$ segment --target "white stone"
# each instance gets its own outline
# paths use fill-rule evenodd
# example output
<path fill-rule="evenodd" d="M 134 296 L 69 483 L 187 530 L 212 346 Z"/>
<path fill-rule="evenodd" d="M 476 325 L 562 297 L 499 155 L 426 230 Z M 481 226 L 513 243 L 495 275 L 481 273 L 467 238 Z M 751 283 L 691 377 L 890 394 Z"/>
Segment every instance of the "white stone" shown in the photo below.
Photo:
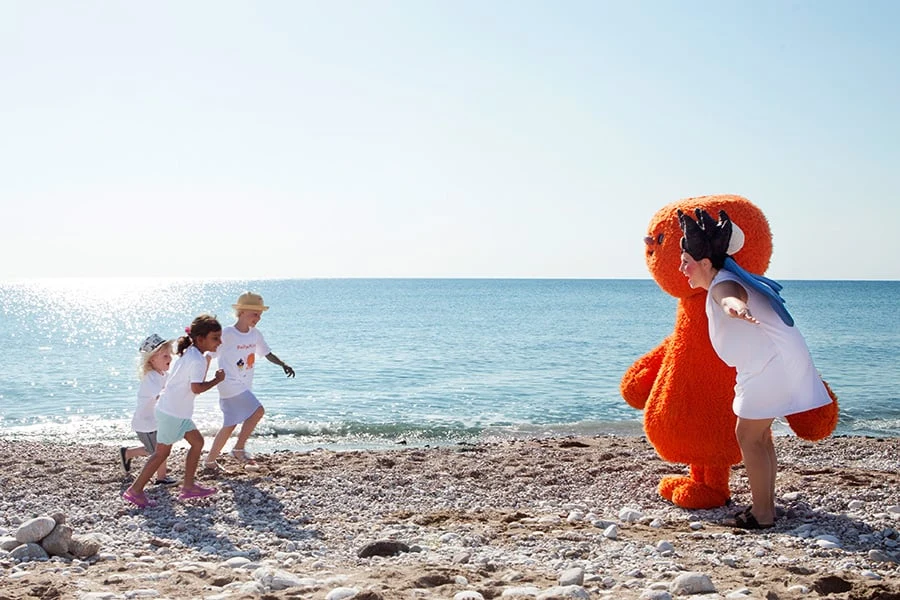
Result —
<path fill-rule="evenodd" d="M 752 592 L 751 588 L 744 587 L 731 591 L 724 597 L 728 600 L 739 600 L 748 597 Z"/>
<path fill-rule="evenodd" d="M 700 530 L 704 528 L 704 526 L 702 522 L 697 521 L 689 523 L 689 527 L 693 530 Z"/>
<path fill-rule="evenodd" d="M 613 540 L 617 539 L 618 531 L 618 526 L 614 524 L 607 527 L 602 534 L 608 539 L 613 539 Z"/>
<path fill-rule="evenodd" d="M 790 492 L 783 494 L 781 498 L 785 501 L 790 502 L 798 500 L 801 496 L 801 492 Z"/>
<path fill-rule="evenodd" d="M 272 590 L 281 590 L 296 587 L 311 587 L 319 584 L 316 580 L 305 578 L 301 578 L 289 572 L 279 569 L 275 569 L 268 567 L 262 567 L 253 572 L 253 577 L 264 586 Z"/>
<path fill-rule="evenodd" d="M 873 571 L 866 569 L 868 570 L 863 570 L 861 573 L 862 576 L 868 579 L 876 580 L 880 580 L 883 578 L 882 577 Z"/>
<path fill-rule="evenodd" d="M 79 595 L 78 598 L 80 600 L 112 600 L 116 598 L 116 594 L 111 592 L 87 592 Z"/>
<path fill-rule="evenodd" d="M 15 537 L 8 536 L 0 537 L 0 550 L 9 551 L 15 548 L 21 544 Z"/>
<path fill-rule="evenodd" d="M 149 589 L 140 589 L 130 590 L 125 593 L 125 597 L 129 599 L 134 598 L 149 598 L 161 596 L 158 590 L 147 588 Z"/>
<path fill-rule="evenodd" d="M 657 543 L 656 547 L 656 551 L 661 554 L 674 552 L 675 549 L 673 544 L 666 540 L 662 540 Z"/>
<path fill-rule="evenodd" d="M 589 600 L 590 596 L 586 590 L 580 586 L 571 585 L 573 586 L 561 586 L 549 588 L 540 593 L 537 597 L 537 600 L 545 600 L 561 598 L 570 598 L 582 600 Z"/>
<path fill-rule="evenodd" d="M 50 517 L 36 517 L 21 524 L 16 531 L 15 538 L 20 542 L 24 544 L 29 543 L 38 542 L 48 535 L 57 525 L 55 520 Z"/>
<path fill-rule="evenodd" d="M 668 591 L 664 590 L 653 589 L 649 589 L 643 591 L 640 596 L 639 595 L 640 600 L 672 600 L 672 596 Z"/>
<path fill-rule="evenodd" d="M 332 590 L 327 594 L 325 600 L 344 600 L 352 598 L 358 594 L 358 590 L 356 588 L 346 587 L 340 587 Z"/>
<path fill-rule="evenodd" d="M 841 544 L 840 540 L 836 537 L 831 535 L 821 535 L 816 537 L 816 545 L 822 548 L 830 549 L 837 548 L 841 548 Z"/>
<path fill-rule="evenodd" d="M 848 508 L 851 510 L 857 510 L 862 509 L 865 505 L 864 501 L 858 500 L 853 500 L 848 503 Z"/>
<path fill-rule="evenodd" d="M 532 598 L 537 596 L 541 592 L 540 588 L 532 586 L 522 586 L 520 587 L 513 587 L 507 588 L 502 592 L 501 597 L 514 598 Z"/>
<path fill-rule="evenodd" d="M 558 580 L 559 586 L 569 586 L 574 585 L 581 586 L 584 582 L 584 569 L 580 567 L 576 567 L 565 570 L 561 573 Z"/>
<path fill-rule="evenodd" d="M 687 572 L 676 577 L 673 581 L 670 587 L 670 591 L 675 595 L 690 595 L 716 592 L 716 589 L 708 575 L 697 572 Z"/>
<path fill-rule="evenodd" d="M 223 563 L 226 566 L 233 569 L 243 567 L 251 562 L 249 558 L 239 556 L 234 557 L 230 558 Z"/>
<path fill-rule="evenodd" d="M 484 600 L 483 595 L 476 591 L 468 590 L 456 593 L 453 597 L 453 600 Z"/>
<path fill-rule="evenodd" d="M 619 511 L 618 516 L 619 520 L 625 522 L 636 522 L 643 518 L 643 513 L 637 510 L 629 508 L 624 508 Z"/>

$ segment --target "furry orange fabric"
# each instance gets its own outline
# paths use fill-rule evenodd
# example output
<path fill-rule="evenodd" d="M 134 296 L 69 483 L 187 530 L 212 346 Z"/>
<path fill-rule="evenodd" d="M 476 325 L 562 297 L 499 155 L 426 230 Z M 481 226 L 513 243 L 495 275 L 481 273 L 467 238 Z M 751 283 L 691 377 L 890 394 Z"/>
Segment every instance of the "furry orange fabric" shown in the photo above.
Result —
<path fill-rule="evenodd" d="M 757 207 L 741 196 L 719 195 L 684 199 L 663 207 L 652 217 L 647 234 L 654 242 L 646 246 L 646 263 L 654 279 L 663 290 L 679 299 L 673 332 L 658 346 L 637 360 L 624 374 L 620 387 L 623 398 L 634 408 L 644 410 L 644 431 L 660 457 L 667 461 L 690 465 L 690 476 L 666 476 L 659 484 L 659 494 L 684 508 L 711 508 L 724 505 L 730 498 L 729 478 L 730 466 L 741 462 L 741 454 L 734 435 L 736 418 L 732 411 L 736 371 L 720 360 L 710 343 L 705 309 L 706 289 L 690 289 L 685 277 L 679 271 L 681 233 L 676 215 L 678 210 L 691 214 L 696 207 L 715 215 L 722 209 L 746 234 L 745 246 L 733 257 L 744 269 L 762 275 L 768 267 L 772 251 L 772 237 L 767 219 Z M 838 414 L 836 398 L 832 392 L 833 404 L 789 417 L 788 422 L 797 435 L 805 439 L 823 439 L 835 429 Z"/>

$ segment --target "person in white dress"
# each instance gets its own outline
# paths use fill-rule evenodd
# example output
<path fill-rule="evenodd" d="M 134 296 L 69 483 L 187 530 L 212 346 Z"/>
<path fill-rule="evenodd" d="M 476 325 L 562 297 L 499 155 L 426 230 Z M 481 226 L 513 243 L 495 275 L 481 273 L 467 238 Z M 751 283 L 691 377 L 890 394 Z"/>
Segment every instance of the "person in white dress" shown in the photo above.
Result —
<path fill-rule="evenodd" d="M 711 343 L 719 357 L 737 370 L 733 410 L 737 417 L 735 433 L 742 455 L 751 490 L 752 506 L 734 516 L 735 526 L 747 529 L 761 529 L 773 526 L 775 517 L 775 486 L 777 462 L 770 426 L 775 418 L 805 411 L 829 404 L 831 399 L 813 363 L 807 344 L 783 304 L 778 283 L 743 270 L 731 256 L 739 250 L 744 241 L 743 232 L 720 210 L 718 222 L 702 209 L 696 209 L 696 220 L 679 211 L 678 217 L 683 234 L 680 269 L 691 287 L 707 289 L 706 312 Z"/>

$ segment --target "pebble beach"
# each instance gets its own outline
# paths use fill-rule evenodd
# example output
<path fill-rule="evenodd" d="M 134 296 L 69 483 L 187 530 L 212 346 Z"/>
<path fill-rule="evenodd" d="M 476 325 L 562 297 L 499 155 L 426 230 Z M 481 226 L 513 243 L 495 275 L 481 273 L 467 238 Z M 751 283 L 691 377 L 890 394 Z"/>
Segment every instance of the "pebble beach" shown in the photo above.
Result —
<path fill-rule="evenodd" d="M 259 470 L 248 471 L 227 456 L 222 462 L 228 472 L 214 477 L 200 473 L 198 481 L 219 488 L 215 497 L 179 503 L 176 488 L 147 487 L 157 506 L 142 511 L 120 499 L 131 478 L 118 469 L 118 448 L 0 440 L 0 599 L 262 598 L 357 599 L 623 598 L 775 598 L 900 599 L 900 438 L 834 437 L 816 444 L 790 437 L 775 438 L 780 463 L 777 485 L 779 517 L 773 529 L 750 532 L 729 527 L 728 517 L 749 503 L 749 489 L 741 465 L 732 468 L 733 506 L 695 512 L 677 508 L 655 493 L 660 477 L 685 471 L 684 466 L 662 462 L 644 437 L 602 437 L 542 438 L 393 450 L 278 452 L 258 456 Z M 22 544 L 23 532 L 43 516 L 68 526 L 80 549 L 46 557 L 39 543 Z M 185 450 L 177 446 L 170 461 L 171 476 L 180 476 Z"/>

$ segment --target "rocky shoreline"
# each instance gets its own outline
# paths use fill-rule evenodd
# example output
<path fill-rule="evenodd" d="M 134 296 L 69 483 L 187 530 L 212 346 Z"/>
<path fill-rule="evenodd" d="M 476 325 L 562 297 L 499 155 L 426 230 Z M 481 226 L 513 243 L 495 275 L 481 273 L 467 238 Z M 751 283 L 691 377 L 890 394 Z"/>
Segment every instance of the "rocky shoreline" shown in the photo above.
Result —
<path fill-rule="evenodd" d="M 177 489 L 149 488 L 158 506 L 142 511 L 124 503 L 119 496 L 130 480 L 118 471 L 116 449 L 102 446 L 69 446 L 0 439 L 0 538 L 6 540 L 0 553 L 0 599 L 238 598 L 385 599 L 399 598 L 474 600 L 481 598 L 666 598 L 689 594 L 694 598 L 819 598 L 900 600 L 900 438 L 835 437 L 813 445 L 789 436 L 775 439 L 781 465 L 777 485 L 782 513 L 774 529 L 748 533 L 728 526 L 725 519 L 750 500 L 743 468 L 736 466 L 731 479 L 735 506 L 703 511 L 682 511 L 656 495 L 656 485 L 661 475 L 684 472 L 682 466 L 662 462 L 644 438 L 603 436 L 586 438 L 551 438 L 384 451 L 277 453 L 259 456 L 260 470 L 245 472 L 234 462 L 224 462 L 229 472 L 215 480 L 200 476 L 220 489 L 215 497 L 187 504 L 176 500 Z M 100 550 L 90 557 L 59 556 L 41 560 L 19 560 L 12 555 L 17 529 L 32 518 L 55 516 Z M 184 449 L 177 449 L 170 463 L 175 477 L 183 466 Z"/>

